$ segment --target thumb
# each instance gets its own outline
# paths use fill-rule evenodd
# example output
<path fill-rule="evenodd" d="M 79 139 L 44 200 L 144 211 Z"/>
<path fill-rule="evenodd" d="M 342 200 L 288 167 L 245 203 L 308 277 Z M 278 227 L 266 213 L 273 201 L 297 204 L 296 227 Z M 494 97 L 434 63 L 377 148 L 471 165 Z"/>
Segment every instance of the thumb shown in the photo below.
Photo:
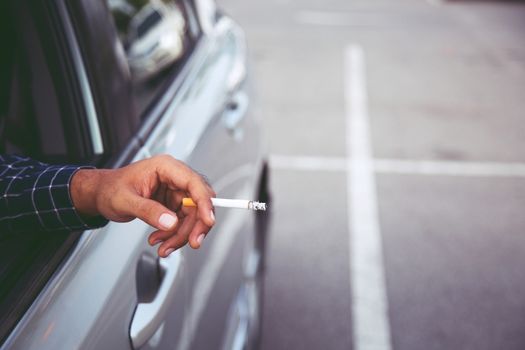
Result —
<path fill-rule="evenodd" d="M 130 200 L 132 210 L 131 215 L 138 218 L 159 230 L 166 231 L 174 229 L 178 221 L 177 215 L 158 202 L 153 200 L 136 195 Z"/>

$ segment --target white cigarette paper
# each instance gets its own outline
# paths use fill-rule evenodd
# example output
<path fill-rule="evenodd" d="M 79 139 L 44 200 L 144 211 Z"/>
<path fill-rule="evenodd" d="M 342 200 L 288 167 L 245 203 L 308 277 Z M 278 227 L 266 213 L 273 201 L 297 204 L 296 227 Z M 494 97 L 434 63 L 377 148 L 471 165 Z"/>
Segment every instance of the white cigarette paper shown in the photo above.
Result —
<path fill-rule="evenodd" d="M 211 198 L 212 203 L 214 207 L 235 208 L 252 210 L 256 211 L 261 210 L 265 211 L 267 207 L 266 208 L 266 203 L 259 202 L 250 200 L 228 199 L 220 198 Z M 183 198 L 182 202 L 183 206 L 196 206 L 196 205 L 191 198 Z"/>

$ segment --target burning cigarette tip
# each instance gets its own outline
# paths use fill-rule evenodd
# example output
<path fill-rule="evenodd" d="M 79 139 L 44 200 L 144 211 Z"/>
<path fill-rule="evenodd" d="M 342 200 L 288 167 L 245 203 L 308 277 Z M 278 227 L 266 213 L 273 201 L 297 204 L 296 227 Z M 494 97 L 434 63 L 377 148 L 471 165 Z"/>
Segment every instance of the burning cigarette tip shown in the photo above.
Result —
<path fill-rule="evenodd" d="M 253 201 L 250 201 L 249 205 L 249 209 L 256 211 L 260 210 L 265 211 L 266 211 L 267 207 L 266 203 Z"/>

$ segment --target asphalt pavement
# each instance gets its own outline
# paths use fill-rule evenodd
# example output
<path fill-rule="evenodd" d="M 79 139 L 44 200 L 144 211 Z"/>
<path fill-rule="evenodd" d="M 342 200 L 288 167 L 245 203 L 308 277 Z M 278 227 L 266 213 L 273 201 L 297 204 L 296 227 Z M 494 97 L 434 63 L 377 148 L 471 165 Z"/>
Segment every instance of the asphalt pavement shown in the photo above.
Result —
<path fill-rule="evenodd" d="M 271 182 L 274 200 L 265 279 L 262 349 L 377 349 L 381 350 L 452 349 L 525 349 L 525 96 L 525 1 L 365 0 L 361 1 L 219 0 L 221 7 L 242 25 L 248 36 L 255 96 L 251 109 L 264 121 L 271 166 Z"/>

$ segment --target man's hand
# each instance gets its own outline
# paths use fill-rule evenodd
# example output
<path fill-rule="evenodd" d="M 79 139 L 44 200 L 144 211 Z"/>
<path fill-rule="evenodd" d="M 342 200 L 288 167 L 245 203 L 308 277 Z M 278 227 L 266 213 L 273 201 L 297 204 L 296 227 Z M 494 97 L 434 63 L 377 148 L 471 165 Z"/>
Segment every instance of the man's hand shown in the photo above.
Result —
<path fill-rule="evenodd" d="M 162 242 L 158 249 L 159 256 L 165 257 L 188 242 L 194 250 L 200 247 L 204 238 L 215 222 L 211 200 L 215 193 L 202 177 L 183 163 L 167 155 L 162 155 L 134 163 L 119 169 L 82 169 L 76 172 L 72 179 L 70 193 L 75 207 L 81 215 L 90 216 L 101 215 L 112 221 L 125 222 L 138 218 L 158 229 L 149 236 L 149 244 L 154 245 Z M 192 197 L 198 208 L 182 207 L 182 197 Z"/>

